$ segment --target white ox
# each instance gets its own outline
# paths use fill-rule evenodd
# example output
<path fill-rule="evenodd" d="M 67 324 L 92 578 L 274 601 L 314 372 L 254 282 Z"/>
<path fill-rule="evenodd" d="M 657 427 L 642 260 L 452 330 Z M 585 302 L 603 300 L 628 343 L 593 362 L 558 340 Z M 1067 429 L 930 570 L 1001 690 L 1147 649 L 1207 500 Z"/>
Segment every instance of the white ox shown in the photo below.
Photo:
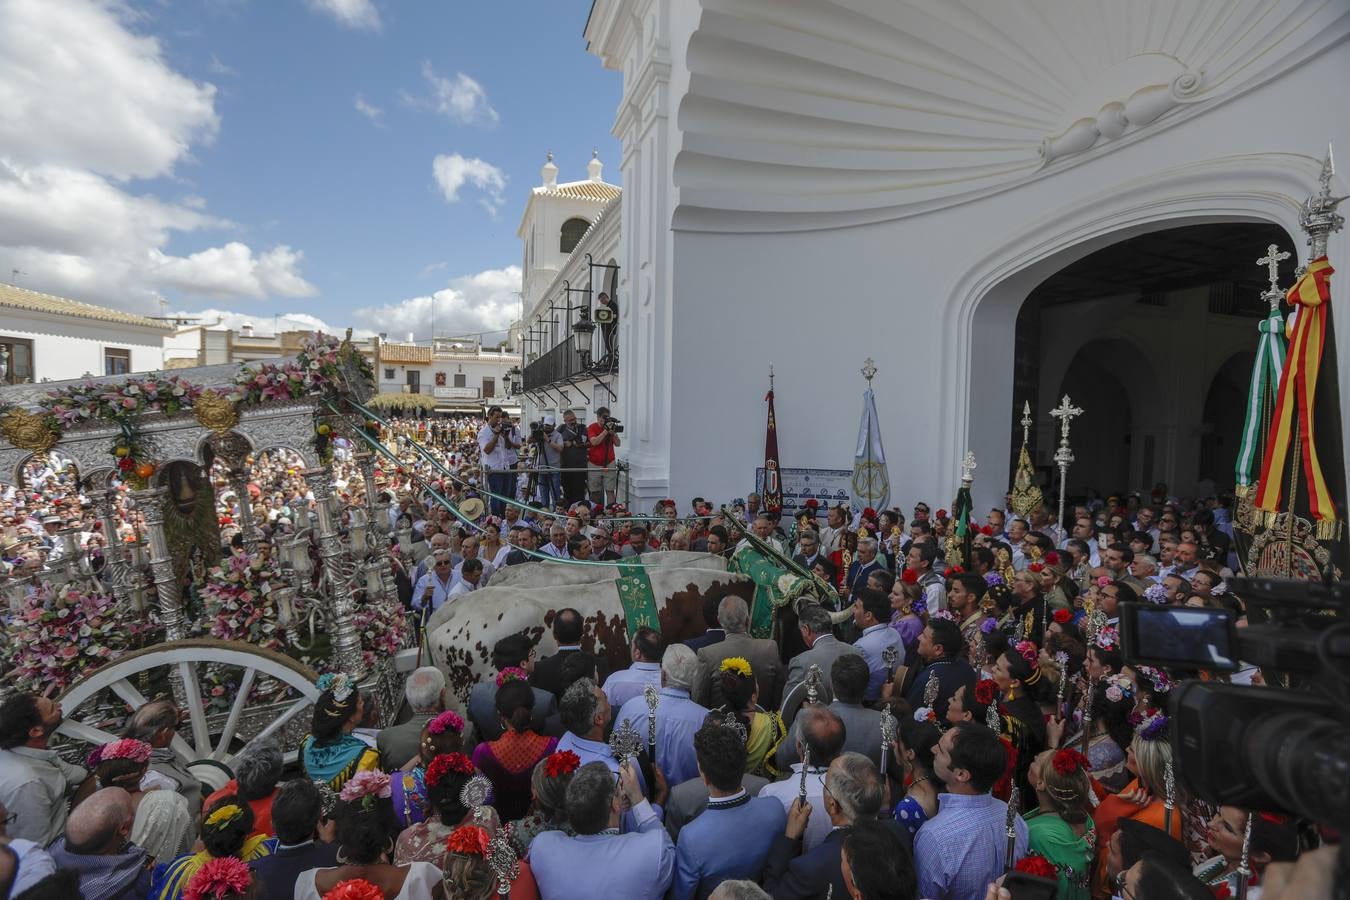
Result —
<path fill-rule="evenodd" d="M 524 632 L 537 642 L 537 654 L 547 657 L 557 649 L 550 627 L 557 610 L 570 607 L 579 610 L 585 621 L 583 648 L 607 660 L 611 671 L 629 664 L 629 637 L 617 588 L 618 568 L 613 566 L 584 567 L 548 562 L 524 564 L 507 569 L 511 583 L 503 585 L 495 574 L 491 585 L 442 606 L 428 621 L 427 641 L 433 663 L 442 670 L 462 712 L 473 685 L 495 675 L 490 653 L 497 641 L 510 634 Z M 754 585 L 746 576 L 726 572 L 724 563 L 706 554 L 682 553 L 672 555 L 703 558 L 704 566 L 654 566 L 646 569 L 656 598 L 661 631 L 668 641 L 679 641 L 703 633 L 705 626 L 702 612 L 705 598 L 736 594 L 750 602 Z M 515 581 L 536 583 L 542 579 L 544 586 L 518 586 Z M 591 579 L 577 583 L 572 580 L 585 572 Z M 534 570 L 516 574 L 513 569 Z"/>

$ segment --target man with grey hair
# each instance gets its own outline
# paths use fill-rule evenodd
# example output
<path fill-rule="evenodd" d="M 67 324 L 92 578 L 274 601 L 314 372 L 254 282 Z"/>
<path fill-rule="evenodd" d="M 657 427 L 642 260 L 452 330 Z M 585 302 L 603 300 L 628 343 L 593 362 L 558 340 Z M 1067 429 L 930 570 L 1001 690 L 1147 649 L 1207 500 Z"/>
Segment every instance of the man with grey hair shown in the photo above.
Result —
<path fill-rule="evenodd" d="M 577 835 L 572 837 L 561 831 L 547 831 L 535 837 L 530 846 L 529 861 L 537 882 L 548 886 L 549 900 L 585 900 L 607 896 L 638 900 L 661 900 L 671 885 L 674 875 L 675 849 L 652 806 L 643 793 L 636 768 L 629 762 L 620 767 L 617 785 L 609 767 L 596 761 L 577 768 L 566 790 L 565 804 L 568 820 Z M 636 825 L 623 834 L 617 833 L 624 800 L 631 808 L 622 818 L 632 817 Z"/>
<path fill-rule="evenodd" d="M 447 683 L 442 672 L 434 666 L 423 666 L 413 671 L 408 677 L 405 687 L 405 698 L 412 715 L 407 722 L 380 730 L 376 740 L 376 746 L 380 754 L 382 767 L 388 772 L 397 772 L 418 753 L 422 730 L 429 721 L 445 709 L 444 692 Z"/>
<path fill-rule="evenodd" d="M 144 897 L 149 891 L 153 859 L 129 841 L 134 815 L 131 795 L 121 788 L 110 787 L 96 791 L 72 810 L 65 824 L 64 834 L 50 846 L 49 854 L 58 869 L 72 869 L 79 873 L 81 895 L 93 898 Z"/>
<path fill-rule="evenodd" d="M 450 535 L 445 533 L 438 533 L 431 536 L 428 542 L 429 553 L 417 564 L 413 577 L 414 584 L 420 581 L 432 568 L 435 552 L 441 550 L 452 551 L 452 541 Z"/>
<path fill-rule="evenodd" d="M 856 599 L 856 593 L 867 587 L 868 579 L 872 572 L 885 570 L 878 558 L 879 544 L 875 538 L 865 537 L 858 540 L 856 554 L 846 573 L 844 584 L 840 588 L 841 601 L 838 609 L 843 609 L 846 604 L 852 604 Z"/>
<path fill-rule="evenodd" d="M 1161 582 L 1158 573 L 1159 569 L 1157 561 L 1153 556 L 1145 554 L 1137 554 L 1128 568 L 1131 575 L 1145 584 L 1145 588 Z"/>
<path fill-rule="evenodd" d="M 729 595 L 720 602 L 718 609 L 718 620 L 727 635 L 722 641 L 700 648 L 697 654 L 703 670 L 693 693 L 694 700 L 711 708 L 720 707 L 724 702 L 719 675 L 723 660 L 734 657 L 743 658 L 749 662 L 758 687 L 758 704 L 765 709 L 778 708 L 783 683 L 783 669 L 780 662 L 777 644 L 773 640 L 752 638 L 747 632 L 749 624 L 749 608 L 745 600 L 735 595 Z"/>
<path fill-rule="evenodd" d="M 185 766 L 171 745 L 180 721 L 180 712 L 172 700 L 162 699 L 145 704 L 134 713 L 126 729 L 126 735 L 148 744 L 152 747 L 149 771 L 174 784 L 173 789 L 187 801 L 192 820 L 196 822 L 200 817 L 203 796 L 201 783 Z"/>
<path fill-rule="evenodd" d="M 228 796 L 236 796 L 248 804 L 254 815 L 254 826 L 253 833 L 269 835 L 274 834 L 271 818 L 271 808 L 284 767 L 282 752 L 278 746 L 270 741 L 256 741 L 247 745 L 234 760 L 233 765 L 236 777 L 226 782 L 224 786 L 204 799 L 203 806 L 208 809 L 215 803 Z"/>
<path fill-rule="evenodd" d="M 809 605 L 801 609 L 798 620 L 799 632 L 807 650 L 793 657 L 788 664 L 782 714 L 785 722 L 789 725 L 805 698 L 805 689 L 801 686 L 811 665 L 817 665 L 821 674 L 820 702 L 829 703 L 833 696 L 831 672 L 835 660 L 846 655 L 861 655 L 856 648 L 839 640 L 834 636 L 829 611 L 818 605 Z"/>
<path fill-rule="evenodd" d="M 702 725 L 709 711 L 690 699 L 690 690 L 698 676 L 699 664 L 694 652 L 682 644 L 675 644 L 666 648 L 660 664 L 660 688 L 657 693 L 655 712 L 656 742 L 655 761 L 670 784 L 677 784 L 698 776 L 698 766 L 693 744 L 693 735 Z M 648 705 L 644 694 L 638 694 L 622 704 L 615 720 L 617 726 L 628 721 L 646 742 L 649 738 Z"/>
<path fill-rule="evenodd" d="M 709 896 L 707 900 L 771 900 L 771 896 L 753 881 L 745 880 L 731 880 L 722 882 Z"/>
<path fill-rule="evenodd" d="M 613 774 L 619 774 L 619 763 L 613 756 L 605 736 L 611 713 L 607 697 L 593 679 L 583 677 L 572 683 L 563 694 L 559 704 L 559 718 L 566 732 L 555 747 L 557 752 L 570 751 L 576 754 L 583 765 L 594 761 L 603 762 Z M 665 779 L 656 767 L 653 803 L 659 812 L 668 792 Z M 624 817 L 625 830 L 632 830 L 634 823 L 630 810 Z M 638 769 L 635 774 L 646 796 L 646 782 Z M 645 738 L 645 727 L 638 730 Z"/>
<path fill-rule="evenodd" d="M 875 819 L 883 802 L 884 786 L 879 770 L 870 760 L 858 753 L 843 753 L 832 762 L 827 771 L 820 800 L 803 803 L 794 796 L 784 834 L 777 837 L 769 852 L 763 878 L 764 887 L 776 898 L 812 898 L 827 895 L 849 897 L 841 871 L 841 852 L 845 830 L 856 822 Z M 906 830 L 891 819 L 884 824 L 898 839 L 904 858 L 896 862 L 900 873 L 907 873 L 908 891 L 901 889 L 898 896 L 915 896 L 915 878 L 913 861 L 910 853 L 911 841 Z M 818 803 L 830 827 L 821 841 L 813 847 L 803 841 Z"/>
<path fill-rule="evenodd" d="M 450 549 L 441 549 L 431 553 L 432 566 L 417 582 L 414 588 L 411 600 L 412 607 L 428 615 L 436 610 L 446 601 L 454 584 L 452 555 Z"/>
<path fill-rule="evenodd" d="M 479 559 L 482 563 L 481 576 L 475 585 L 479 587 L 486 586 L 495 569 L 490 561 L 481 559 L 479 552 L 480 546 L 479 538 L 475 535 L 468 535 L 461 543 L 461 558 L 453 568 L 452 574 L 456 583 L 464 580 L 463 573 L 464 562 L 470 559 Z"/>

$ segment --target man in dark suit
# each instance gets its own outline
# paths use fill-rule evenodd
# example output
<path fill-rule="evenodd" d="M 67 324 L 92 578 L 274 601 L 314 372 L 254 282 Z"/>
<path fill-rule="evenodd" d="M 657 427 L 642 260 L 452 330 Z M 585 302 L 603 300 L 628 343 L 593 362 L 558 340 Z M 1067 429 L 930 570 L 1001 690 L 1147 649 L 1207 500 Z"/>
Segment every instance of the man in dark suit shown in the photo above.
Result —
<path fill-rule="evenodd" d="M 392 772 L 399 770 L 407 761 L 418 755 L 422 730 L 430 720 L 444 710 L 445 676 L 436 666 L 426 666 L 414 670 L 409 676 L 405 686 L 405 699 L 413 716 L 404 723 L 381 729 L 376 738 L 376 746 L 380 753 L 381 763 L 385 770 Z"/>
<path fill-rule="evenodd" d="M 467 705 L 469 716 L 474 725 L 477 741 L 494 741 L 501 737 L 503 730 L 501 718 L 496 709 L 497 684 L 494 678 L 479 683 L 472 688 Z M 533 667 L 533 644 L 526 634 L 512 634 L 498 641 L 492 650 L 493 664 L 499 673 L 506 668 L 519 668 L 529 673 Z M 532 686 L 534 697 L 531 726 L 537 732 L 542 732 L 548 719 L 556 710 L 556 697 L 548 691 Z"/>
<path fill-rule="evenodd" d="M 701 649 L 724 640 L 726 633 L 719 623 L 717 613 L 722 596 L 717 594 L 710 594 L 703 602 L 702 612 L 706 628 L 705 632 L 701 635 L 685 640 L 684 644 L 697 653 Z"/>
<path fill-rule="evenodd" d="M 925 664 L 915 677 L 905 697 L 915 711 L 921 707 L 932 708 L 941 719 L 944 715 L 950 698 L 960 686 L 965 685 L 968 693 L 973 692 L 979 676 L 964 658 L 966 644 L 956 623 L 948 619 L 932 618 L 921 634 L 917 648 L 918 654 Z M 923 702 L 930 679 L 937 679 L 937 697 L 931 704 Z"/>
<path fill-rule="evenodd" d="M 848 592 L 847 603 L 851 605 L 856 598 L 856 592 L 867 587 L 868 576 L 875 571 L 883 571 L 883 567 L 877 559 L 878 543 L 875 538 L 863 538 L 858 541 L 857 553 L 846 574 L 845 586 Z M 839 608 L 843 608 L 842 602 Z"/>
<path fill-rule="evenodd" d="M 297 778 L 282 784 L 277 790 L 272 805 L 272 826 L 276 833 L 278 847 L 271 855 L 254 860 L 250 865 L 256 874 L 254 880 L 258 900 L 289 900 L 293 897 L 295 884 L 300 874 L 310 869 L 337 866 L 338 845 L 332 842 L 336 826 L 334 822 L 323 822 L 321 799 L 316 784 L 305 778 Z"/>
<path fill-rule="evenodd" d="M 790 809 L 784 835 L 777 836 L 768 856 L 763 877 L 763 886 L 775 900 L 805 900 L 824 896 L 849 897 L 841 870 L 842 829 L 860 821 L 876 819 L 883 799 L 883 784 L 878 768 L 860 753 L 844 753 L 831 763 L 825 777 L 825 788 L 822 799 L 833 828 L 821 843 L 806 853 L 801 853 L 802 839 L 811 811 L 811 804 L 796 800 Z M 915 876 L 908 833 L 893 820 L 882 824 L 896 835 L 901 853 L 900 870 L 909 872 L 911 887 Z"/>
<path fill-rule="evenodd" d="M 793 560 L 810 572 L 815 563 L 824 558 L 820 551 L 819 540 L 819 533 L 813 528 L 806 528 L 799 534 L 798 539 L 799 552 L 794 555 Z"/>
<path fill-rule="evenodd" d="M 536 551 L 537 536 L 535 531 L 530 527 L 523 525 L 513 531 L 513 536 L 512 540 L 517 548 L 510 551 L 504 559 L 503 566 L 510 566 L 528 562 L 535 561 L 537 557 L 525 551 Z"/>
<path fill-rule="evenodd" d="M 584 619 L 576 609 L 565 608 L 558 611 L 552 624 L 552 633 L 557 645 L 557 652 L 536 662 L 529 683 L 556 696 L 560 697 L 563 691 L 562 665 L 568 656 L 581 650 L 580 644 L 584 629 Z"/>
<path fill-rule="evenodd" d="M 820 701 L 828 704 L 833 698 L 831 678 L 832 666 L 837 659 L 845 655 L 862 656 L 856 648 L 837 639 L 833 633 L 829 614 L 822 606 L 805 606 L 799 615 L 799 630 L 807 650 L 795 656 L 789 661 L 785 681 L 784 700 L 781 712 L 786 723 L 790 723 L 805 698 L 805 692 L 801 687 L 811 665 L 818 665 L 822 677 Z"/>
<path fill-rule="evenodd" d="M 728 595 L 719 602 L 718 619 L 726 634 L 725 639 L 696 651 L 702 667 L 692 700 L 711 709 L 721 706 L 724 702 L 719 674 L 722 660 L 739 656 L 749 662 L 758 687 L 758 704 L 765 709 L 778 708 L 783 682 L 783 670 L 779 657 L 777 644 L 772 639 L 758 639 L 748 636 L 749 609 L 745 600 L 735 595 Z"/>

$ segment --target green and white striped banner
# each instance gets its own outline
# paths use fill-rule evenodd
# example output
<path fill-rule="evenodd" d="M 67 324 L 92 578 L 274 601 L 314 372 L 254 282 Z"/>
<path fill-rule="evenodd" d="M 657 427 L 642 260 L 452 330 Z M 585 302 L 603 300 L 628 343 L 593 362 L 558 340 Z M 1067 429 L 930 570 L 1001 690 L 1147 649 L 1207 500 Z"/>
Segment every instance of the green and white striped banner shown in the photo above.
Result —
<path fill-rule="evenodd" d="M 1267 396 L 1272 398 L 1279 385 L 1285 360 L 1286 343 L 1283 318 L 1277 306 L 1273 306 L 1268 317 L 1257 326 L 1260 333 L 1249 390 L 1244 428 L 1235 467 L 1236 484 L 1240 487 L 1253 484 L 1252 470 L 1263 428 L 1263 409 Z"/>

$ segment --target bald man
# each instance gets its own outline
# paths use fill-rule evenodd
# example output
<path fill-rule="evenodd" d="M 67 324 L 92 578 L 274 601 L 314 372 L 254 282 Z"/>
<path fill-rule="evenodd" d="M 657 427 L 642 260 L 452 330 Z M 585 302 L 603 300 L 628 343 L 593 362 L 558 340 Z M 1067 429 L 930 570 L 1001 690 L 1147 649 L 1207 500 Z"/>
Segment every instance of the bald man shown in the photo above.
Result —
<path fill-rule="evenodd" d="M 132 800 L 128 792 L 120 788 L 111 787 L 96 791 L 70 812 L 63 835 L 48 850 L 57 868 L 76 870 L 80 876 L 82 894 L 91 897 L 121 897 L 144 896 L 148 894 L 154 858 L 129 841 L 129 837 L 134 818 Z"/>

